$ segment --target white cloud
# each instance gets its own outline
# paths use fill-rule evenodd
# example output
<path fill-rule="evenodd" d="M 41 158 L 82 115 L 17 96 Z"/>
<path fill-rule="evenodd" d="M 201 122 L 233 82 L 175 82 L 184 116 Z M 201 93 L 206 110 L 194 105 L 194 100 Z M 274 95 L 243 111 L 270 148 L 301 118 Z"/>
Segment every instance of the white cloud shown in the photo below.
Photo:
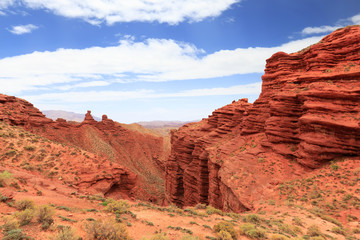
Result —
<path fill-rule="evenodd" d="M 320 27 L 308 27 L 302 30 L 302 34 L 306 35 L 317 34 L 322 33 L 320 34 L 331 32 L 339 28 L 339 26 L 322 26 Z"/>
<path fill-rule="evenodd" d="M 82 102 L 95 102 L 118 101 L 138 99 L 172 98 L 175 97 L 194 97 L 209 96 L 232 95 L 254 95 L 259 94 L 261 87 L 261 82 L 254 83 L 221 88 L 213 88 L 199 89 L 187 90 L 171 93 L 158 93 L 153 90 L 141 89 L 133 91 L 93 91 L 50 93 L 35 95 L 21 96 L 33 103 L 42 102 L 62 102 L 60 103 L 73 102 L 79 103 Z"/>
<path fill-rule="evenodd" d="M 360 25 L 360 14 L 356 15 L 352 17 L 351 18 L 352 23 L 356 25 Z"/>
<path fill-rule="evenodd" d="M 24 25 L 12 26 L 12 28 L 8 30 L 13 34 L 20 35 L 30 33 L 34 30 L 38 29 L 38 26 L 31 24 L 26 24 L 28 25 Z"/>
<path fill-rule="evenodd" d="M 224 11 L 230 8 L 234 4 L 242 0 L 180 0 L 80 0 L 17 0 L 0 0 L 0 9 L 5 8 L 18 2 L 29 8 L 36 9 L 43 9 L 51 11 L 58 15 L 71 18 L 79 18 L 83 19 L 91 24 L 97 25 L 103 22 L 110 24 L 118 22 L 129 22 L 133 21 L 150 22 L 155 22 L 173 24 L 177 24 L 184 21 L 200 21 L 206 18 L 219 16 Z"/>
<path fill-rule="evenodd" d="M 262 73 L 265 67 L 265 60 L 274 53 L 280 51 L 291 53 L 318 42 L 322 37 L 313 37 L 287 43 L 277 47 L 267 48 L 240 48 L 232 50 L 223 50 L 208 54 L 192 45 L 164 39 L 148 39 L 143 42 L 134 42 L 130 40 L 123 40 L 118 46 L 106 47 L 93 47 L 85 49 L 59 49 L 53 52 L 36 52 L 29 54 L 0 59 L 0 70 L 1 74 L 0 81 L 2 91 L 9 94 L 18 94 L 27 90 L 33 90 L 38 88 L 57 89 L 63 85 L 72 85 L 82 82 L 93 82 L 90 84 L 74 85 L 78 87 L 87 87 L 93 84 L 106 84 L 114 82 L 126 82 L 143 81 L 156 82 L 178 80 L 201 79 L 229 76 L 237 74 Z"/>
<path fill-rule="evenodd" d="M 360 14 L 359 14 L 357 15 L 356 15 L 346 19 L 342 19 L 338 21 L 338 23 L 333 26 L 323 25 L 325 26 L 315 27 L 307 27 L 303 29 L 301 33 L 304 35 L 321 34 L 328 33 L 334 31 L 339 28 L 344 27 L 348 25 L 359 25 L 360 23 Z"/>
<path fill-rule="evenodd" d="M 4 9 L 14 4 L 15 2 L 15 0 L 1 0 L 0 3 L 0 9 Z"/>

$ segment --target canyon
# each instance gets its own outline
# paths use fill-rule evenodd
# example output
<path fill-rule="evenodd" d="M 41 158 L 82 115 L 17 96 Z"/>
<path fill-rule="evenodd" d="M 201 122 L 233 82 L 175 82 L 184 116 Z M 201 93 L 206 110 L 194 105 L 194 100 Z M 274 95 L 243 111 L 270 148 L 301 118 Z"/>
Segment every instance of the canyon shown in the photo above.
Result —
<path fill-rule="evenodd" d="M 126 225 L 132 239 L 141 239 L 156 236 L 160 239 L 220 239 L 215 226 L 224 221 L 238 227 L 242 239 L 254 239 L 251 234 L 241 229 L 253 225 L 253 232 L 264 235 L 255 239 L 357 239 L 360 235 L 360 85 L 360 26 L 349 26 L 335 31 L 316 44 L 294 53 L 277 52 L 267 60 L 265 73 L 262 77 L 262 92 L 254 104 L 243 98 L 217 109 L 209 117 L 197 122 L 187 123 L 179 128 L 172 124 L 156 132 L 136 124 L 123 124 L 113 121 L 106 114 L 97 122 L 88 110 L 81 122 L 68 121 L 62 118 L 52 119 L 48 118 L 28 101 L 17 97 L 0 94 L 0 212 L 0 223 L 5 225 L 11 217 L 16 218 L 21 214 L 14 206 L 23 200 L 32 201 L 38 205 L 47 204 L 54 208 L 54 228 L 44 231 L 38 222 L 31 220 L 29 225 L 21 226 L 25 233 L 37 239 L 49 239 L 49 234 L 61 233 L 61 227 L 76 229 L 76 234 L 86 239 L 88 224 L 92 222 L 100 223 L 116 219 Z M 123 206 L 122 212 L 110 211 L 106 204 L 115 203 Z M 318 228 L 318 235 L 310 235 L 314 225 Z M 6 236 L 10 231 L 1 231 L 0 237 Z"/>
<path fill-rule="evenodd" d="M 172 146 L 171 154 L 166 164 L 166 191 L 168 200 L 180 206 L 192 206 L 200 203 L 207 204 L 230 211 L 242 212 L 256 208 L 254 202 L 261 200 L 272 193 L 279 183 L 299 178 L 314 170 L 339 159 L 359 157 L 360 147 L 360 26 L 353 26 L 340 29 L 323 38 L 320 42 L 298 52 L 289 54 L 280 51 L 267 60 L 261 93 L 258 99 L 252 104 L 245 99 L 241 99 L 214 111 L 212 115 L 200 122 L 187 124 L 176 131 L 172 132 L 171 140 Z"/>

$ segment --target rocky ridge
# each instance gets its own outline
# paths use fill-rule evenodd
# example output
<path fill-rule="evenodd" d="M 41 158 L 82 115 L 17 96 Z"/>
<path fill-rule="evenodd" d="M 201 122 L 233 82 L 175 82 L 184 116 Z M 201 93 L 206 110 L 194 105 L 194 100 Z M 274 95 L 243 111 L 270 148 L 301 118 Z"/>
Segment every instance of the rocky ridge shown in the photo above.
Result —
<path fill-rule="evenodd" d="M 227 210 L 242 211 L 256 208 L 256 202 L 271 194 L 279 183 L 298 178 L 302 175 L 340 158 L 359 158 L 360 140 L 360 26 L 351 26 L 336 31 L 322 39 L 319 43 L 292 54 L 281 52 L 274 54 L 267 62 L 260 96 L 252 105 L 244 98 L 217 110 L 208 118 L 196 123 L 188 124 L 173 132 L 171 137 L 172 151 L 166 166 L 166 181 L 167 199 L 181 207 L 203 203 Z"/>
<path fill-rule="evenodd" d="M 95 172 L 99 171 L 109 173 L 113 178 L 107 177 L 100 179 L 95 179 L 91 182 L 91 177 L 86 177 L 87 180 L 77 183 L 81 189 L 85 189 L 91 186 L 99 186 L 107 183 L 102 187 L 95 187 L 103 194 L 120 190 L 127 189 L 127 191 L 133 190 L 129 196 L 145 200 L 156 201 L 162 201 L 164 192 L 163 187 L 163 176 L 164 162 L 167 156 L 167 151 L 164 147 L 165 145 L 164 138 L 155 134 L 151 135 L 148 130 L 145 132 L 140 132 L 141 129 L 133 130 L 110 119 L 104 114 L 100 122 L 94 120 L 89 110 L 85 116 L 84 121 L 80 123 L 68 122 L 64 119 L 59 118 L 55 121 L 48 118 L 30 103 L 22 99 L 6 95 L 0 94 L 0 120 L 15 126 L 19 126 L 38 135 L 54 141 L 74 146 L 94 154 L 102 159 L 107 159 L 107 163 L 93 169 L 86 169 L 90 172 Z M 75 163 L 76 159 L 74 158 L 75 166 L 82 168 Z M 99 177 L 103 174 L 95 174 Z"/>

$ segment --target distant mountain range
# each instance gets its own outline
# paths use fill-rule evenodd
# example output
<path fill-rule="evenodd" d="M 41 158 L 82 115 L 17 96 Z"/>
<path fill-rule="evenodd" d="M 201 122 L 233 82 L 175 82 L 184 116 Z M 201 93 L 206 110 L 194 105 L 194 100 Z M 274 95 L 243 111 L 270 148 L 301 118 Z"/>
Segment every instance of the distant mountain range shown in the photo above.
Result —
<path fill-rule="evenodd" d="M 142 126 L 150 129 L 161 128 L 178 128 L 187 123 L 191 122 L 193 121 L 163 121 L 157 120 L 159 121 L 145 121 L 137 122 L 137 124 L 142 125 Z"/>
<path fill-rule="evenodd" d="M 59 110 L 45 110 L 41 112 L 44 114 L 49 118 L 55 120 L 58 118 L 62 118 L 68 121 L 72 121 L 81 122 L 84 120 L 85 114 L 85 113 L 83 114 L 71 112 Z M 94 116 L 92 117 L 97 121 L 101 121 L 101 118 Z"/>
<path fill-rule="evenodd" d="M 59 110 L 45 110 L 41 112 L 47 116 L 49 118 L 55 120 L 58 118 L 62 118 L 68 121 L 72 121 L 81 122 L 84 120 L 85 114 L 76 113 L 67 111 Z M 171 129 L 178 128 L 187 123 L 191 122 L 193 121 L 162 121 L 158 120 L 160 121 L 145 121 L 137 122 L 137 124 L 149 129 L 157 129 L 162 128 Z M 101 121 L 101 118 L 94 116 L 92 117 L 97 121 Z"/>

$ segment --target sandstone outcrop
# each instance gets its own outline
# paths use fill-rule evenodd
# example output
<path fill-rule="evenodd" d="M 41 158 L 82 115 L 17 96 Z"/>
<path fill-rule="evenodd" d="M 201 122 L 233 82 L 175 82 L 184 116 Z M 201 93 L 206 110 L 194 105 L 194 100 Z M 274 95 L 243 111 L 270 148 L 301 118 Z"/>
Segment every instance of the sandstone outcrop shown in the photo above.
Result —
<path fill-rule="evenodd" d="M 359 156 L 360 150 L 360 26 L 354 26 L 340 29 L 322 39 L 319 43 L 295 53 L 289 54 L 283 52 L 275 53 L 267 62 L 260 97 L 251 105 L 246 99 L 240 100 L 214 111 L 212 115 L 200 122 L 188 124 L 171 133 L 172 151 L 166 165 L 166 187 L 168 200 L 180 206 L 185 206 L 203 203 L 227 210 L 242 211 L 253 208 L 255 201 L 260 201 L 281 182 L 298 177 L 302 174 L 329 162 L 344 157 Z"/>
<path fill-rule="evenodd" d="M 22 99 L 17 98 L 0 94 L 0 121 L 4 121 L 12 125 L 20 126 L 27 130 L 54 141 L 67 144 L 71 146 L 76 146 L 82 149 L 95 154 L 100 157 L 108 159 L 108 161 L 115 165 L 112 167 L 104 165 L 102 170 L 111 174 L 104 177 L 96 178 L 92 181 L 84 181 L 77 184 L 83 189 L 93 186 L 92 189 L 99 189 L 103 193 L 118 191 L 123 193 L 125 188 L 129 193 L 131 189 L 136 189 L 130 195 L 143 200 L 162 201 L 164 194 L 164 167 L 163 163 L 168 156 L 168 149 L 165 149 L 165 139 L 161 136 L 153 135 L 147 130 L 141 132 L 142 128 L 140 126 L 135 130 L 123 124 L 120 124 L 110 119 L 105 114 L 102 118 L 102 121 L 95 121 L 91 114 L 91 110 L 87 112 L 82 123 L 68 122 L 61 118 L 54 121 L 45 117 L 41 112 L 30 103 Z M 93 176 L 102 175 L 98 174 L 99 168 L 94 169 L 88 169 L 89 173 L 94 172 Z"/>

